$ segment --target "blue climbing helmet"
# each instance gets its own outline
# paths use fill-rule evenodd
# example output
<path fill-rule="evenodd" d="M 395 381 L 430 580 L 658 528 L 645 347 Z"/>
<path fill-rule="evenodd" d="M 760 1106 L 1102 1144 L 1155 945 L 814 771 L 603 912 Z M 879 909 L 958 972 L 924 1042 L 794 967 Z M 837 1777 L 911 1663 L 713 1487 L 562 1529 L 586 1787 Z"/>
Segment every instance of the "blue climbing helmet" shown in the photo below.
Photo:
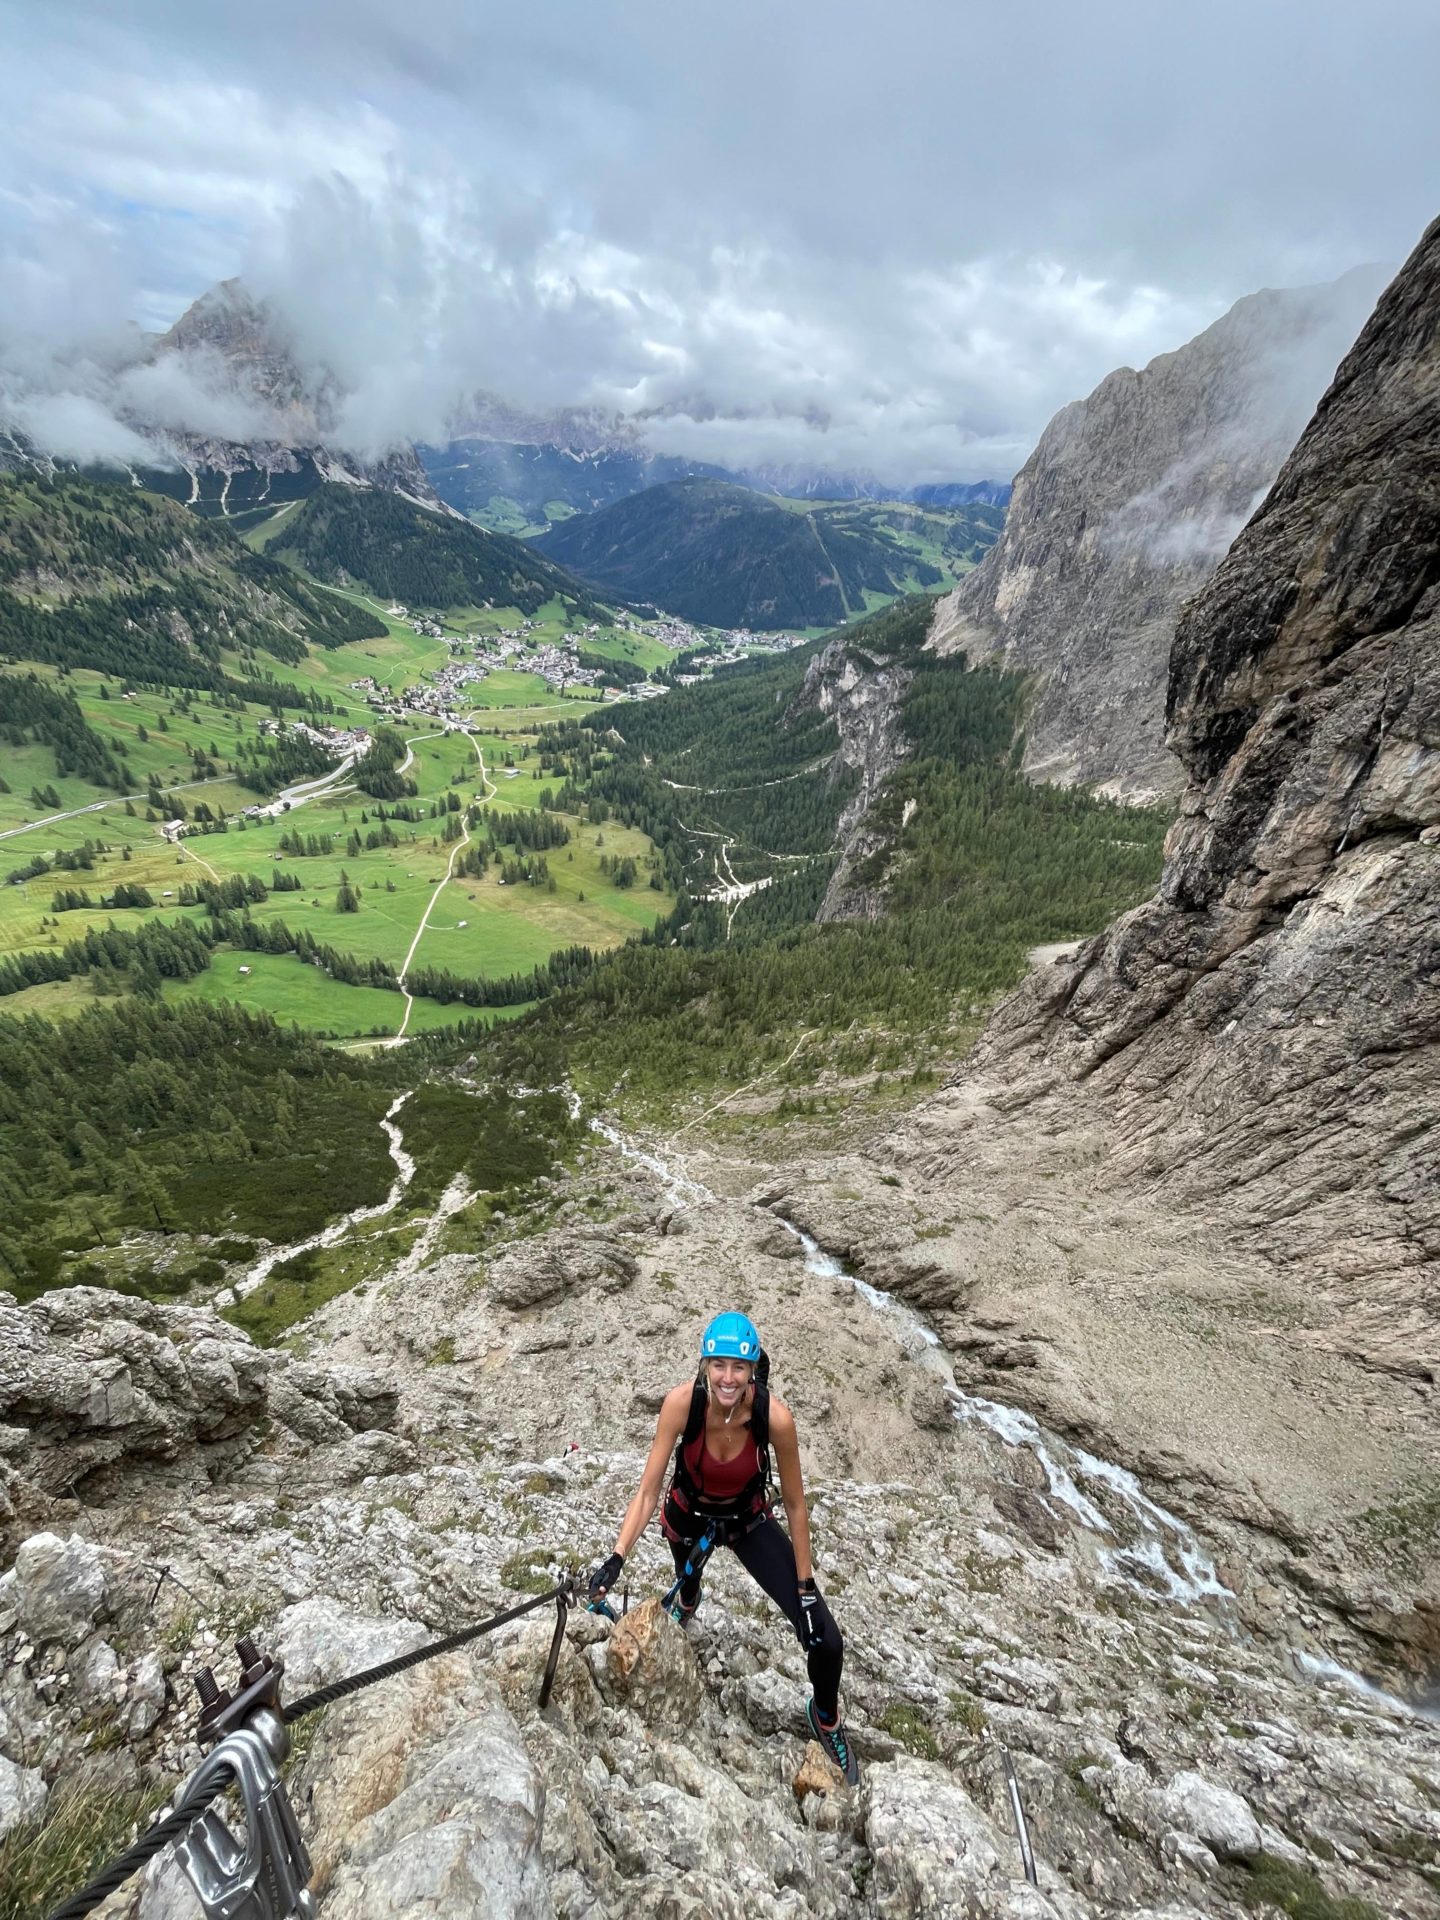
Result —
<path fill-rule="evenodd" d="M 751 1320 L 741 1312 L 729 1311 L 717 1315 L 705 1329 L 701 1342 L 701 1362 L 718 1357 L 736 1358 L 759 1366 L 762 1351 L 759 1333 Z"/>

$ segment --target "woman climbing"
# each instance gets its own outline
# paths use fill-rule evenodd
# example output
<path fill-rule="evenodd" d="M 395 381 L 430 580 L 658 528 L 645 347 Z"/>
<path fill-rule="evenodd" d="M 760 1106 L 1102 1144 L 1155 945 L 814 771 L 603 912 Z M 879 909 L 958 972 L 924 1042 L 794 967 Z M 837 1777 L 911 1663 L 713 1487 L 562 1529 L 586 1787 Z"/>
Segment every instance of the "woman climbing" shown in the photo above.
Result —
<path fill-rule="evenodd" d="M 726 1546 L 789 1619 L 805 1651 L 812 1690 L 806 1718 L 818 1742 L 853 1785 L 858 1779 L 858 1765 L 840 1718 L 838 1696 L 843 1659 L 843 1639 L 813 1578 L 808 1519 L 795 1424 L 791 1411 L 767 1390 L 768 1361 L 753 1323 L 743 1313 L 726 1312 L 711 1321 L 702 1338 L 698 1379 L 666 1394 L 640 1486 L 628 1506 L 613 1553 L 589 1577 L 589 1598 L 598 1603 L 613 1586 L 659 1503 L 667 1463 L 673 1455 L 673 1473 L 662 1511 L 662 1528 L 671 1548 L 677 1574 L 671 1615 L 683 1628 L 698 1609 L 704 1561 L 716 1546 Z M 773 1517 L 769 1451 L 772 1444 L 778 1464 L 781 1496 L 790 1531 L 788 1537 Z"/>

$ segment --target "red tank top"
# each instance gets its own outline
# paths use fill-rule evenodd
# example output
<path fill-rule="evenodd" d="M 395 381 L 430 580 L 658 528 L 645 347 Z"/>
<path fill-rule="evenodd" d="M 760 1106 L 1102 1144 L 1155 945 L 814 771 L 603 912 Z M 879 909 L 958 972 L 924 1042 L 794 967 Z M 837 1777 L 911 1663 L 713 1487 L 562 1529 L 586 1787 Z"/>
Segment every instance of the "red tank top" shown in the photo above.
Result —
<path fill-rule="evenodd" d="M 721 1462 L 707 1449 L 703 1430 L 683 1451 L 685 1466 L 698 1493 L 705 1501 L 719 1503 L 735 1500 L 762 1472 L 759 1451 L 752 1434 L 747 1431 L 745 1444 L 733 1460 Z"/>

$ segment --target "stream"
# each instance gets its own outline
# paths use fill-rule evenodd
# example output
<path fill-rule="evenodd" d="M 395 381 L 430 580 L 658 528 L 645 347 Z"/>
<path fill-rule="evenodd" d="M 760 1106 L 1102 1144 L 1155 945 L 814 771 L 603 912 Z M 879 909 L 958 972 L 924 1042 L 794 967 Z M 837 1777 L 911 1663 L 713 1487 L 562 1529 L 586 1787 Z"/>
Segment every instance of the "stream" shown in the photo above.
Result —
<path fill-rule="evenodd" d="M 939 1380 L 958 1423 L 987 1430 L 1009 1448 L 1027 1448 L 1041 1465 L 1051 1497 L 1068 1509 L 1096 1539 L 1097 1560 L 1108 1573 L 1141 1594 L 1191 1603 L 1234 1600 L 1204 1548 L 1187 1524 L 1146 1495 L 1134 1473 L 1074 1446 L 1044 1428 L 1027 1412 L 962 1391 L 955 1383 L 953 1362 L 937 1337 L 916 1312 L 895 1297 L 855 1277 L 792 1222 L 777 1216 L 803 1247 L 805 1269 L 816 1276 L 848 1283 L 877 1312 L 888 1318 L 905 1354 Z"/>
<path fill-rule="evenodd" d="M 251 1294 L 262 1285 L 276 1265 L 307 1251 L 328 1248 L 338 1244 L 354 1226 L 377 1219 L 395 1209 L 416 1173 L 414 1159 L 405 1151 L 401 1130 L 395 1118 L 413 1090 L 404 1091 L 393 1100 L 379 1126 L 387 1137 L 389 1153 L 398 1171 L 384 1200 L 372 1206 L 356 1208 L 317 1233 L 299 1241 L 271 1248 L 232 1286 L 218 1293 L 213 1304 L 218 1308 L 235 1304 Z M 432 1225 L 437 1230 L 450 1213 L 440 1214 L 450 1197 L 448 1189 Z M 453 1213 L 463 1201 L 459 1201 L 448 1209 Z"/>
<path fill-rule="evenodd" d="M 1232 1631 L 1239 1631 L 1233 1605 L 1235 1594 L 1221 1579 L 1210 1555 L 1189 1525 L 1148 1495 L 1133 1472 L 1070 1443 L 1044 1428 L 1027 1412 L 965 1392 L 955 1384 L 953 1360 L 933 1330 L 906 1303 L 852 1274 L 792 1220 L 773 1215 L 801 1244 L 806 1272 L 848 1285 L 885 1320 L 904 1354 L 938 1379 L 958 1423 L 985 1430 L 1008 1448 L 1025 1448 L 1041 1467 L 1050 1496 L 1071 1512 L 1090 1536 L 1097 1564 L 1114 1579 L 1150 1600 L 1211 1607 Z M 1440 1719 L 1440 1713 L 1393 1695 L 1338 1662 L 1296 1649 L 1292 1655 L 1298 1670 L 1319 1684 L 1333 1683 L 1394 1711 Z M 716 1199 L 710 1190 L 631 1141 L 612 1124 L 597 1117 L 589 1125 L 623 1155 L 658 1175 L 676 1206 L 703 1204 Z"/>

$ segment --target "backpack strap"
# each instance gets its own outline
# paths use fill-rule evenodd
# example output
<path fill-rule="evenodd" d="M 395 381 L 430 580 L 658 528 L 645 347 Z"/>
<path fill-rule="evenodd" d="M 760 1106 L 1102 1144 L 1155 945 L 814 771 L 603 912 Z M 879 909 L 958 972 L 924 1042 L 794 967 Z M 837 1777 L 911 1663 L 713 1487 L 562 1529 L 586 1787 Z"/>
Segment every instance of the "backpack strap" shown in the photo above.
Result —
<path fill-rule="evenodd" d="M 773 1488 L 773 1471 L 769 1443 L 770 1393 L 757 1368 L 749 1426 L 760 1460 L 760 1473 L 741 1498 L 745 1506 L 767 1504 Z M 698 1376 L 693 1384 L 686 1424 L 675 1452 L 672 1479 L 690 1499 L 698 1498 L 698 1492 L 685 1461 L 685 1452 L 703 1432 L 708 1406 L 708 1395 L 703 1382 Z"/>
<path fill-rule="evenodd" d="M 760 1377 L 757 1368 L 750 1422 L 750 1428 L 760 1458 L 760 1478 L 756 1496 L 768 1502 L 773 1485 L 773 1474 L 769 1438 L 770 1390 Z M 768 1363 L 763 1370 L 768 1376 Z M 767 1356 L 762 1355 L 762 1361 L 767 1360 Z"/>
<path fill-rule="evenodd" d="M 701 1434 L 705 1421 L 708 1403 L 708 1396 L 703 1382 L 698 1376 L 692 1385 L 691 1399 L 684 1430 L 679 1444 L 682 1449 L 689 1446 Z"/>

